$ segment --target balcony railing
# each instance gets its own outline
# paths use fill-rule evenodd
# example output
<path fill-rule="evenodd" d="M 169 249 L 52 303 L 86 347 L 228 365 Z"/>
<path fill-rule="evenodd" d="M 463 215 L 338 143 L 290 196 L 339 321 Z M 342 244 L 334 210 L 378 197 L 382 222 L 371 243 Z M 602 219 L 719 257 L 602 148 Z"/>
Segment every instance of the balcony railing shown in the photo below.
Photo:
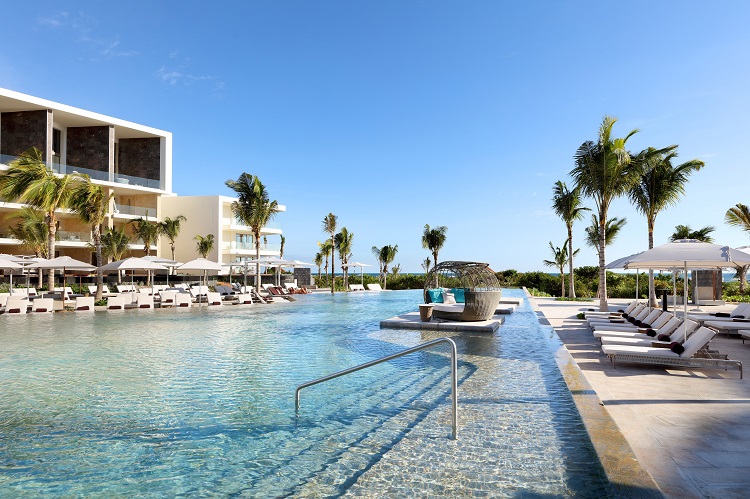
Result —
<path fill-rule="evenodd" d="M 248 243 L 244 243 L 233 241 L 229 245 L 229 249 L 233 250 L 248 251 L 255 251 L 255 246 L 253 242 Z M 261 240 L 260 250 L 273 251 L 278 252 L 280 249 L 280 243 L 270 243 L 264 244 Z"/>
<path fill-rule="evenodd" d="M 116 204 L 115 213 L 118 214 L 130 215 L 142 217 L 155 217 L 157 212 L 156 208 L 149 208 L 136 206 L 132 206 L 122 205 Z"/>
<path fill-rule="evenodd" d="M 141 186 L 157 189 L 161 189 L 161 182 L 158 180 L 144 178 L 116 173 L 111 176 L 108 171 L 96 170 L 81 167 L 77 166 L 51 162 L 46 162 L 47 166 L 56 173 L 61 174 L 67 174 L 76 173 L 88 175 L 91 179 L 118 183 L 126 185 Z M 13 161 L 17 159 L 17 156 L 4 155 L 0 155 L 0 164 L 8 165 Z"/>
<path fill-rule="evenodd" d="M 91 232 L 61 231 L 56 231 L 56 238 L 58 241 L 73 242 L 91 242 Z"/>

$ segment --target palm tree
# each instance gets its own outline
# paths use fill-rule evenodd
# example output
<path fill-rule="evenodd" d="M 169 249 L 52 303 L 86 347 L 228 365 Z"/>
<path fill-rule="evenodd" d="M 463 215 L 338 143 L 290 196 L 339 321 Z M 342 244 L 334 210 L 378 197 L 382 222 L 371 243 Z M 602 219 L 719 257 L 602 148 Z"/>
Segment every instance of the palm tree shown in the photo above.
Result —
<path fill-rule="evenodd" d="M 612 244 L 621 230 L 627 222 L 626 218 L 622 218 L 612 217 L 605 223 L 606 245 Z M 600 224 L 596 215 L 592 213 L 591 220 L 591 225 L 585 228 L 586 235 L 585 240 L 586 244 L 594 248 L 599 253 L 599 230 Z"/>
<path fill-rule="evenodd" d="M 568 254 L 572 256 L 569 259 L 569 273 L 570 277 L 569 290 L 569 296 L 575 299 L 575 284 L 573 268 L 573 257 L 577 253 L 573 252 L 572 231 L 573 223 L 577 220 L 583 219 L 584 211 L 590 211 L 590 209 L 582 206 L 582 200 L 581 191 L 579 187 L 570 190 L 563 181 L 557 181 L 553 190 L 553 209 L 558 216 L 562 219 L 566 226 L 568 235 Z"/>
<path fill-rule="evenodd" d="M 55 250 L 57 225 L 56 210 L 68 207 L 72 194 L 74 185 L 83 179 L 82 175 L 74 174 L 58 176 L 44 163 L 41 150 L 32 148 L 23 153 L 15 160 L 11 162 L 5 174 L 0 176 L 0 197 L 12 201 L 18 201 L 39 209 L 45 213 L 45 218 L 48 228 L 48 255 L 54 258 Z M 54 272 L 50 272 L 48 278 L 48 287 L 51 291 L 54 287 Z"/>
<path fill-rule="evenodd" d="M 672 160 L 677 157 L 676 146 L 671 146 L 661 151 L 651 148 L 641 152 L 637 157 L 637 161 L 642 161 L 645 167 L 638 183 L 633 186 L 629 192 L 630 199 L 637 209 L 646 217 L 648 230 L 648 249 L 652 249 L 654 245 L 653 236 L 656 216 L 669 206 L 674 205 L 685 192 L 684 187 L 690 175 L 705 166 L 704 162 L 694 159 L 676 166 L 672 165 Z M 649 269 L 649 289 L 650 305 L 655 308 L 657 304 L 654 288 L 654 276 L 653 269 Z"/>
<path fill-rule="evenodd" d="M 48 227 L 45 221 L 45 216 L 43 212 L 34 208 L 28 206 L 24 206 L 18 211 L 13 213 L 6 217 L 6 220 L 18 220 L 17 225 L 8 227 L 8 232 L 12 237 L 21 241 L 21 245 L 29 250 L 37 257 L 48 258 Z M 38 273 L 38 287 L 42 287 L 43 283 L 43 274 L 40 270 Z"/>
<path fill-rule="evenodd" d="M 197 241 L 196 246 L 196 250 L 203 258 L 207 258 L 208 255 L 212 250 L 214 246 L 214 234 L 209 234 L 205 236 L 197 235 L 193 238 Z"/>
<path fill-rule="evenodd" d="M 331 240 L 326 240 L 323 242 L 318 244 L 320 248 L 320 251 L 325 258 L 325 265 L 324 265 L 326 277 L 327 282 L 329 277 L 328 271 L 329 263 L 329 257 L 332 252 Z"/>
<path fill-rule="evenodd" d="M 380 248 L 380 260 L 383 266 L 383 288 L 387 290 L 387 283 L 388 265 L 394 260 L 396 255 L 398 251 L 398 245 L 391 246 L 387 245 Z"/>
<path fill-rule="evenodd" d="M 383 272 L 383 263 L 381 257 L 381 249 L 376 246 L 372 246 L 371 251 L 377 260 L 379 264 L 379 280 L 382 285 L 383 282 L 384 275 Z"/>
<path fill-rule="evenodd" d="M 600 311 L 608 310 L 607 300 L 605 259 L 606 237 L 605 223 L 608 219 L 608 212 L 611 202 L 615 199 L 626 194 L 639 179 L 640 163 L 631 161 L 626 146 L 628 139 L 638 132 L 637 128 L 631 131 L 623 138 L 612 138 L 612 129 L 617 119 L 605 116 L 600 127 L 597 142 L 585 141 L 577 150 L 575 156 L 575 166 L 570 174 L 583 195 L 591 197 L 595 203 L 599 224 L 599 277 Z"/>
<path fill-rule="evenodd" d="M 331 285 L 331 293 L 334 294 L 335 282 L 335 252 L 334 254 L 335 243 L 334 239 L 337 228 L 337 216 L 332 213 L 330 213 L 324 217 L 323 222 L 323 231 L 329 233 L 331 237 L 331 268 L 332 272 Z"/>
<path fill-rule="evenodd" d="M 121 260 L 128 250 L 130 239 L 125 232 L 123 228 L 115 228 L 107 230 L 102 236 L 102 253 L 104 258 L 114 261 Z M 121 283 L 121 272 L 117 273 L 118 284 Z"/>
<path fill-rule="evenodd" d="M 174 262 L 175 260 L 175 241 L 179 234 L 181 229 L 181 223 L 187 221 L 186 217 L 182 215 L 178 215 L 174 219 L 167 217 L 161 222 L 161 233 L 170 240 L 171 257 Z"/>
<path fill-rule="evenodd" d="M 322 252 L 318 251 L 315 255 L 314 259 L 314 263 L 318 268 L 318 282 L 320 282 L 321 276 L 321 268 L 323 261 L 323 257 Z"/>
<path fill-rule="evenodd" d="M 257 176 L 243 172 L 236 181 L 228 180 L 225 184 L 237 193 L 238 199 L 232 203 L 231 208 L 235 216 L 244 224 L 250 227 L 255 245 L 256 253 L 256 260 L 260 258 L 260 249 L 261 231 L 278 212 L 278 201 L 271 201 L 267 190 Z M 261 279 L 260 274 L 260 265 L 256 265 L 256 290 L 260 290 Z"/>
<path fill-rule="evenodd" d="M 570 260 L 568 250 L 568 245 L 569 241 L 566 240 L 562 247 L 555 247 L 551 241 L 549 243 L 553 256 L 553 260 L 544 260 L 543 262 L 546 266 L 555 267 L 560 271 L 561 281 L 561 298 L 565 298 L 565 266 L 568 262 Z M 576 249 L 573 255 L 577 254 L 580 250 Z"/>
<path fill-rule="evenodd" d="M 162 226 L 158 223 L 149 221 L 141 217 L 140 217 L 129 222 L 133 225 L 133 232 L 136 237 L 141 239 L 144 245 L 143 250 L 146 256 L 150 256 L 151 246 L 155 244 L 162 232 Z"/>
<path fill-rule="evenodd" d="M 422 247 L 429 250 L 433 257 L 434 265 L 437 265 L 439 252 L 445 245 L 447 228 L 446 226 L 439 226 L 431 229 L 429 225 L 425 224 L 421 241 L 422 243 Z"/>
<path fill-rule="evenodd" d="M 400 273 L 401 269 L 400 263 L 396 265 L 392 266 L 390 270 L 392 275 L 395 276 L 396 276 Z"/>
<path fill-rule="evenodd" d="M 338 250 L 340 257 L 344 279 L 344 289 L 348 291 L 348 261 L 351 254 L 351 250 L 353 243 L 353 233 L 349 232 L 346 227 L 342 227 L 341 231 L 336 234 L 335 238 L 336 249 Z"/>
<path fill-rule="evenodd" d="M 736 205 L 728 210 L 725 215 L 725 222 L 729 225 L 738 227 L 745 232 L 750 233 L 750 208 L 742 203 L 737 203 Z M 740 281 L 740 293 L 744 295 L 746 287 L 746 277 L 749 266 L 737 266 L 737 276 Z"/>
<path fill-rule="evenodd" d="M 428 273 L 430 268 L 431 262 L 430 258 L 428 256 L 422 263 L 421 265 L 425 272 L 426 273 Z"/>
<path fill-rule="evenodd" d="M 694 239 L 703 242 L 712 243 L 713 239 L 709 234 L 715 230 L 715 227 L 711 226 L 707 226 L 694 231 L 688 225 L 677 225 L 674 232 L 669 238 L 671 242 L 683 239 Z"/>
<path fill-rule="evenodd" d="M 115 193 L 106 193 L 103 187 L 88 180 L 76 184 L 71 200 L 71 207 L 81 221 L 91 226 L 92 237 L 97 267 L 101 267 L 103 263 L 102 250 L 102 227 L 109 214 L 110 203 Z M 103 289 L 103 275 L 101 270 L 97 268 L 96 277 L 97 290 L 95 297 L 97 301 L 102 299 Z"/>

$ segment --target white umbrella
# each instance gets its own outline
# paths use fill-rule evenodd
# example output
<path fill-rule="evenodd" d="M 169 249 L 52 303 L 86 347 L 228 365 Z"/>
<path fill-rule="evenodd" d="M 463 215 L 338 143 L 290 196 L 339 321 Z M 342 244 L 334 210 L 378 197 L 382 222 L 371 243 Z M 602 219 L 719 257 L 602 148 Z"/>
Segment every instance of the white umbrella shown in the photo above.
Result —
<path fill-rule="evenodd" d="M 191 261 L 187 262 L 176 268 L 176 271 L 185 273 L 189 273 L 197 271 L 203 272 L 205 277 L 206 285 L 207 287 L 207 274 L 209 271 L 218 273 L 222 270 L 223 266 L 216 262 L 203 258 L 198 258 Z"/>
<path fill-rule="evenodd" d="M 80 261 L 67 256 L 61 256 L 52 259 L 42 260 L 28 265 L 28 268 L 47 269 L 51 270 L 62 269 L 63 273 L 63 289 L 62 293 L 63 303 L 63 309 L 65 305 L 66 294 L 64 289 L 65 285 L 65 276 L 66 270 L 70 270 L 89 271 L 96 270 L 96 267 L 85 262 Z M 50 290 L 51 293 L 54 290 Z"/>
<path fill-rule="evenodd" d="M 361 269 L 361 277 L 362 285 L 364 285 L 363 271 L 363 267 L 367 266 L 367 267 L 371 266 L 371 265 L 360 262 L 351 262 L 342 266 L 351 267 L 360 267 Z"/>
<path fill-rule="evenodd" d="M 144 270 L 149 272 L 153 270 L 165 270 L 168 268 L 163 265 L 149 260 L 145 258 L 130 257 L 124 259 L 112 262 L 102 266 L 100 269 L 103 272 L 125 271 L 129 270 L 133 271 L 131 274 L 131 286 L 134 281 L 134 270 Z M 152 296 L 153 294 L 153 279 L 152 281 Z"/>
<path fill-rule="evenodd" d="M 169 269 L 182 265 L 182 263 L 177 261 L 155 256 L 146 256 L 141 258 L 152 262 L 160 264 L 167 268 L 168 272 L 167 273 L 167 285 L 169 284 L 168 280 L 169 276 Z"/>
<path fill-rule="evenodd" d="M 0 255 L 0 269 L 7 269 L 11 270 L 22 269 L 25 267 L 6 257 L 16 258 L 11 255 Z M 10 286 L 9 290 L 11 295 L 13 294 L 13 275 L 11 271 L 10 276 Z"/>
<path fill-rule="evenodd" d="M 724 246 L 687 239 L 683 239 L 662 245 L 642 253 L 632 258 L 630 262 L 626 264 L 624 268 L 645 268 L 658 269 L 678 267 L 683 267 L 685 272 L 684 287 L 684 315 L 687 320 L 687 269 L 709 269 L 729 267 L 734 267 L 738 265 L 750 265 L 750 254 Z M 685 334 L 685 341 L 687 338 L 687 324 L 685 320 L 684 324 Z"/>

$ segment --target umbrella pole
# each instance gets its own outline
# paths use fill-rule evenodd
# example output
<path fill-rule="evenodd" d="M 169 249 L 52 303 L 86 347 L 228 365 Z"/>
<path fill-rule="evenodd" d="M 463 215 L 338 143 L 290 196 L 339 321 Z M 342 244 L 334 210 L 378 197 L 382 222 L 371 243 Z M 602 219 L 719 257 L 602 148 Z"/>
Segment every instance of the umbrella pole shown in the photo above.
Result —
<path fill-rule="evenodd" d="M 684 270 L 685 274 L 684 279 L 684 286 L 683 284 L 684 290 L 684 317 L 683 324 L 684 338 L 683 342 L 687 340 L 687 317 L 688 313 L 687 300 L 687 260 L 684 263 Z"/>
<path fill-rule="evenodd" d="M 11 269 L 10 272 L 10 283 L 9 294 L 12 295 L 13 293 L 13 274 Z"/>
<path fill-rule="evenodd" d="M 673 315 L 677 316 L 676 315 L 676 268 L 672 268 L 673 280 Z"/>
<path fill-rule="evenodd" d="M 636 269 L 636 301 L 638 304 L 639 298 L 639 269 Z"/>

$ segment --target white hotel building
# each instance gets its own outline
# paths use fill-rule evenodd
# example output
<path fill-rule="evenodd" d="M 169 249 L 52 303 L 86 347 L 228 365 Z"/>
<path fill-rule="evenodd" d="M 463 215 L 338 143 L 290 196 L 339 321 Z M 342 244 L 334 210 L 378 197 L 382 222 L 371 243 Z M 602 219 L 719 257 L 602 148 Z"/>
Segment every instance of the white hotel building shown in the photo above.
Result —
<path fill-rule="evenodd" d="M 182 215 L 186 217 L 176 242 L 176 258 L 183 262 L 197 257 L 195 235 L 214 234 L 215 246 L 208 258 L 224 263 L 241 261 L 255 255 L 250 228 L 238 223 L 229 209 L 234 198 L 223 196 L 177 196 L 172 191 L 172 134 L 168 132 L 8 90 L 0 88 L 0 176 L 17 156 L 32 147 L 39 149 L 48 165 L 59 174 L 78 172 L 88 174 L 92 181 L 105 187 L 114 195 L 106 225 L 121 228 L 132 235 L 131 221 L 140 217 L 156 222 Z M 90 227 L 82 223 L 68 210 L 59 210 L 56 253 L 92 263 L 95 258 L 88 246 L 91 239 Z M 28 250 L 9 234 L 8 228 L 16 222 L 6 219 L 24 205 L 0 199 L 0 253 L 27 254 Z M 278 257 L 280 228 L 272 226 L 262 230 L 261 255 Z M 163 236 L 157 245 L 151 246 L 152 254 L 169 258 L 171 254 L 169 241 Z M 131 256 L 143 256 L 143 242 L 132 237 L 129 247 Z"/>

